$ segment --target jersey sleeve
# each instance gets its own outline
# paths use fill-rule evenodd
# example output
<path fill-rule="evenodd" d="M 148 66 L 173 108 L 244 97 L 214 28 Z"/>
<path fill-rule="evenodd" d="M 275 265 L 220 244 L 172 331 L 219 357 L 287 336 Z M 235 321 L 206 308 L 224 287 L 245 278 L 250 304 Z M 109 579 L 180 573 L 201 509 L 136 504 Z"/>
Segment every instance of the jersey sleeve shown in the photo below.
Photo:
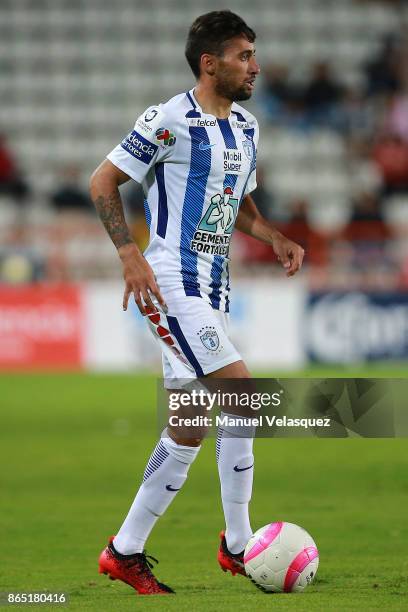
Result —
<path fill-rule="evenodd" d="M 166 117 L 161 105 L 150 107 L 137 118 L 133 130 L 106 156 L 112 163 L 139 183 L 143 181 L 149 170 L 156 164 L 164 161 L 171 156 L 176 141 L 176 137 L 167 124 Z"/>
<path fill-rule="evenodd" d="M 255 190 L 257 186 L 256 175 L 256 165 L 257 151 L 259 139 L 259 129 L 257 121 L 254 129 L 253 144 L 254 142 L 253 153 L 254 157 L 253 160 L 251 172 L 247 183 L 244 192 L 244 197 L 250 193 Z"/>

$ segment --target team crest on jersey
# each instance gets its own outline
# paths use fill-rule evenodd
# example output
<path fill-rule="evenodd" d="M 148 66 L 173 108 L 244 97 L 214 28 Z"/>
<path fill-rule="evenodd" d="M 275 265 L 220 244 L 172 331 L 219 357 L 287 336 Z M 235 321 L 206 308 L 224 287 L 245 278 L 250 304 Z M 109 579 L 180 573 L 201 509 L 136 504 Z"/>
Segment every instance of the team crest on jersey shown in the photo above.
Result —
<path fill-rule="evenodd" d="M 156 109 L 152 109 L 145 113 L 144 119 L 146 122 L 150 122 L 157 116 L 158 112 L 158 110 Z"/>
<path fill-rule="evenodd" d="M 155 131 L 160 125 L 163 119 L 164 115 L 163 111 L 158 107 L 150 107 L 138 118 L 136 122 L 135 129 L 141 133 L 149 138 L 151 138 Z"/>
<path fill-rule="evenodd" d="M 253 157 L 253 144 L 252 140 L 247 137 L 242 142 L 243 147 L 245 154 L 249 161 L 252 161 Z"/>
<path fill-rule="evenodd" d="M 166 128 L 162 127 L 161 127 L 157 129 L 155 133 L 156 139 L 161 145 L 162 146 L 172 146 L 175 144 L 176 140 L 176 136 Z"/>
<path fill-rule="evenodd" d="M 199 335 L 201 341 L 205 348 L 211 351 L 216 351 L 219 347 L 220 343 L 218 334 L 215 328 L 210 326 L 206 326 L 200 330 Z"/>
<path fill-rule="evenodd" d="M 212 255 L 227 256 L 232 233 L 238 211 L 238 199 L 233 197 L 233 191 L 229 186 L 224 189 L 223 195 L 217 194 L 211 197 L 210 204 L 201 219 L 190 245 L 192 250 L 199 253 L 204 253 Z"/>

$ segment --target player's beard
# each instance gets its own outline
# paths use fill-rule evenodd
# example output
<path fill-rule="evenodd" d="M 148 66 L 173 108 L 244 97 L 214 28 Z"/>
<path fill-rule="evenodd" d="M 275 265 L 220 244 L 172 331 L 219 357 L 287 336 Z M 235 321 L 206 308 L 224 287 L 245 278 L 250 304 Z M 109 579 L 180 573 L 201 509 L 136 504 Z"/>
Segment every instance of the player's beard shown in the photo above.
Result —
<path fill-rule="evenodd" d="M 215 90 L 218 95 L 231 101 L 231 102 L 235 102 L 244 101 L 250 99 L 252 92 L 247 89 L 244 84 L 238 87 L 236 83 L 231 78 L 227 71 L 221 70 L 216 76 L 215 86 Z"/>

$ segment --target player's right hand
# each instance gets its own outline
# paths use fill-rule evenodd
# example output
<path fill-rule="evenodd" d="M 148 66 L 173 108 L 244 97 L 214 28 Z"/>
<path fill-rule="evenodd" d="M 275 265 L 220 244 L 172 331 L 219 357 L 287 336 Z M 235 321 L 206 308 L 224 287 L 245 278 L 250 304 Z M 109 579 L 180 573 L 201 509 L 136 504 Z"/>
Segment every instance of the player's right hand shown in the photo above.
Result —
<path fill-rule="evenodd" d="M 122 246 L 118 250 L 123 266 L 123 274 L 125 282 L 125 289 L 123 299 L 123 311 L 127 310 L 130 293 L 134 293 L 134 299 L 142 315 L 146 316 L 146 309 L 151 312 L 156 310 L 151 297 L 152 294 L 166 313 L 167 306 L 157 284 L 152 268 L 140 252 L 135 243 L 133 243 Z"/>

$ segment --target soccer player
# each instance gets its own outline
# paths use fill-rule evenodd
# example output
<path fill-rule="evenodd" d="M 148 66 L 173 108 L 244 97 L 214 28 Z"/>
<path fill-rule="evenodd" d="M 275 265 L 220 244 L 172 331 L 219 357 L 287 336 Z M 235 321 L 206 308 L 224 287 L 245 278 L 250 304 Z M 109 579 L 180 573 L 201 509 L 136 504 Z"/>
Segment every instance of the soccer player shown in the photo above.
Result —
<path fill-rule="evenodd" d="M 132 131 L 107 157 L 93 173 L 90 183 L 91 196 L 101 219 L 122 260 L 125 285 L 123 307 L 126 311 L 131 293 L 162 348 L 165 387 L 177 390 L 179 380 L 203 377 L 246 379 L 250 377 L 247 367 L 228 336 L 229 292 L 230 288 L 228 251 L 233 227 L 270 245 L 290 277 L 302 267 L 303 249 L 279 233 L 258 211 L 250 193 L 256 188 L 256 153 L 259 135 L 256 118 L 237 103 L 250 99 L 260 70 L 255 55 L 255 33 L 238 15 L 224 9 L 197 17 L 190 29 L 184 53 L 197 81 L 190 91 L 177 95 L 165 103 L 150 107 L 138 118 Z M 151 570 L 152 566 L 144 551 L 145 543 L 156 521 L 166 510 L 185 482 L 189 469 L 200 449 L 201 437 L 182 438 L 176 428 L 169 426 L 163 433 L 149 460 L 137 495 L 119 531 L 100 555 L 98 571 L 125 582 L 142 594 L 168 594 L 174 591 L 157 580 Z M 253 480 L 253 439 L 230 427 L 219 431 L 216 447 L 226 531 L 222 532 L 218 560 L 223 570 L 244 575 L 243 550 L 252 533 L 248 512 Z M 118 187 L 130 178 L 142 184 L 145 195 L 146 218 L 150 229 L 150 243 L 143 255 L 136 246 L 125 220 Z"/>

